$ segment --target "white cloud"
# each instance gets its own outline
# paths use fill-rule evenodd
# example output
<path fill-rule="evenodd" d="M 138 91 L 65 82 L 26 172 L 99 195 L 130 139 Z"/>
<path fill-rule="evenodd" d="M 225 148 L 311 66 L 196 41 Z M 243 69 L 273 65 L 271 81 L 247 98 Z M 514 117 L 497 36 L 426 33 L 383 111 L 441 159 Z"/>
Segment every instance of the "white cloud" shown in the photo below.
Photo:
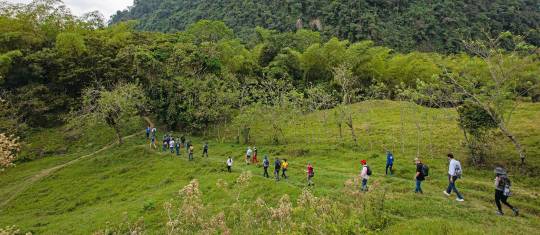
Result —
<path fill-rule="evenodd" d="M 79 16 L 85 13 L 96 10 L 102 13 L 107 20 L 112 15 L 118 10 L 122 10 L 127 8 L 128 6 L 133 5 L 133 0 L 63 0 L 65 5 L 70 8 L 73 14 Z M 28 3 L 33 0 L 7 0 L 8 2 L 15 3 Z"/>

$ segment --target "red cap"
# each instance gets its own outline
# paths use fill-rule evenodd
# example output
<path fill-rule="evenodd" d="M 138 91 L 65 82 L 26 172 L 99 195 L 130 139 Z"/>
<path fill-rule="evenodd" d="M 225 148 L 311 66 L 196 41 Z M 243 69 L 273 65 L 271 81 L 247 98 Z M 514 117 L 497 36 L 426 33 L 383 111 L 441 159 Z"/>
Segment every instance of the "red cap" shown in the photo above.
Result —
<path fill-rule="evenodd" d="M 361 164 L 364 165 L 368 162 L 365 160 L 361 160 Z"/>

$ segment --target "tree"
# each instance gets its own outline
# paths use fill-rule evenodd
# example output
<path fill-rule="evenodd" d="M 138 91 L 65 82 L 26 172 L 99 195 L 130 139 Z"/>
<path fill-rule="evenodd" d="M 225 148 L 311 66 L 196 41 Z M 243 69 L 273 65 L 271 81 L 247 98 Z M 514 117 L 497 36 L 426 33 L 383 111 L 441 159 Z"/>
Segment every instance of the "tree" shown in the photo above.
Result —
<path fill-rule="evenodd" d="M 465 131 L 464 135 L 474 164 L 479 164 L 484 161 L 485 149 L 484 147 L 487 143 L 487 139 L 488 135 L 492 129 L 497 128 L 497 124 L 491 117 L 485 109 L 473 102 L 468 101 L 457 108 L 459 119 L 459 125 Z"/>
<path fill-rule="evenodd" d="M 0 133 L 0 172 L 5 170 L 6 168 L 14 166 L 16 164 L 12 163 L 16 160 L 16 155 L 20 150 L 20 144 L 18 143 L 18 139 L 13 136 L 9 136 L 3 133 Z"/>
<path fill-rule="evenodd" d="M 516 51 L 506 51 L 501 48 L 501 42 L 512 35 L 508 33 L 503 33 L 495 38 L 488 37 L 488 40 L 477 40 L 464 42 L 467 48 L 479 58 L 483 61 L 487 68 L 488 76 L 485 77 L 474 74 L 460 74 L 447 71 L 445 77 L 448 82 L 455 86 L 456 90 L 462 93 L 464 99 L 473 103 L 477 106 L 482 108 L 497 126 L 500 131 L 511 141 L 520 157 L 522 166 L 525 162 L 526 155 L 524 149 L 521 143 L 508 127 L 512 115 L 518 104 L 514 91 L 516 90 L 516 84 L 513 74 L 523 68 L 524 64 L 516 63 L 518 56 Z"/>
<path fill-rule="evenodd" d="M 118 84 L 111 90 L 89 88 L 85 90 L 82 98 L 83 100 L 83 104 L 82 109 L 77 112 L 72 113 L 70 120 L 71 124 L 87 124 L 94 125 L 99 123 L 103 123 L 114 129 L 116 135 L 119 143 L 123 144 L 121 131 L 123 126 L 131 119 L 139 115 L 143 110 L 146 102 L 146 98 L 143 91 L 138 85 L 132 84 Z"/>

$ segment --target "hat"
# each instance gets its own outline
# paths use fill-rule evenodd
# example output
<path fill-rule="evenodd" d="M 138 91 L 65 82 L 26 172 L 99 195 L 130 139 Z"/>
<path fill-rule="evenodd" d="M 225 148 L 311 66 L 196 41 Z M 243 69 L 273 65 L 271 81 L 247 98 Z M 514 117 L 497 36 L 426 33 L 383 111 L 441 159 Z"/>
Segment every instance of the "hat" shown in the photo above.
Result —
<path fill-rule="evenodd" d="M 416 157 L 414 160 L 415 161 L 420 161 L 420 159 Z"/>
<path fill-rule="evenodd" d="M 365 160 L 361 160 L 361 164 L 364 165 L 368 162 Z"/>
<path fill-rule="evenodd" d="M 496 167 L 494 171 L 495 174 L 500 175 L 505 175 L 507 174 L 505 170 L 501 167 Z"/>

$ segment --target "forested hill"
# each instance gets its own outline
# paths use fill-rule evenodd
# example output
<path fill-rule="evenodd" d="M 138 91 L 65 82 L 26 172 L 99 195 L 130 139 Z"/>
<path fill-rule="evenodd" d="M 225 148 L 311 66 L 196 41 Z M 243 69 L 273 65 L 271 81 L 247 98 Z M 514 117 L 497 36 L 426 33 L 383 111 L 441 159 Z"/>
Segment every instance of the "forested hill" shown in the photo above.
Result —
<path fill-rule="evenodd" d="M 509 31 L 518 35 L 524 35 L 529 43 L 538 46 L 540 45 L 540 2 L 536 0 L 436 0 L 429 1 L 419 0 L 211 0 L 135 0 L 134 5 L 127 10 L 119 11 L 112 18 L 112 23 L 132 19 L 139 20 L 138 28 L 142 30 L 171 32 L 183 30 L 189 25 L 201 19 L 222 20 L 237 33 L 239 37 L 249 40 L 255 26 L 285 31 L 292 31 L 298 28 L 308 28 L 321 31 L 325 37 L 335 36 L 352 41 L 367 39 L 400 51 L 418 50 L 423 51 L 454 52 L 462 51 L 461 39 L 479 37 L 484 32 L 489 32 L 495 35 L 502 31 Z"/>

